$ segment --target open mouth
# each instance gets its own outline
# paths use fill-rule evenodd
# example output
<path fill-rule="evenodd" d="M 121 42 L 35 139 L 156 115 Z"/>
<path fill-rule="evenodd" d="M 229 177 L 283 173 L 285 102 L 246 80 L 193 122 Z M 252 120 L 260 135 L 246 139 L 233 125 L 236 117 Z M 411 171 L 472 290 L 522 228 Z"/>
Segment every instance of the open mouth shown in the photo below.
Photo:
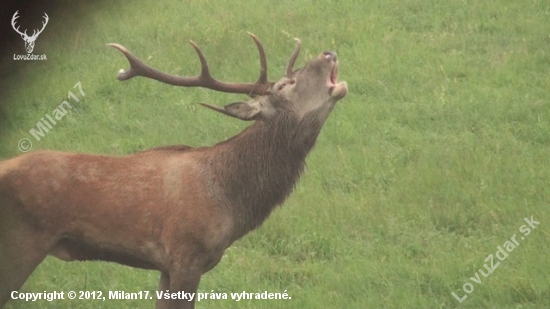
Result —
<path fill-rule="evenodd" d="M 336 53 L 331 51 L 326 51 L 320 54 L 318 60 L 323 60 L 329 62 L 329 65 L 331 65 L 330 72 L 327 77 L 326 84 L 328 88 L 328 92 L 329 96 L 335 99 L 336 101 L 344 97 L 347 93 L 347 82 L 338 82 L 338 71 L 339 67 Z"/>
<path fill-rule="evenodd" d="M 332 84 L 336 84 L 338 75 L 338 64 L 339 63 L 335 62 L 331 71 L 330 76 L 330 81 Z"/>
<path fill-rule="evenodd" d="M 332 65 L 330 73 L 328 77 L 327 85 L 330 87 L 336 84 L 338 75 L 338 65 L 337 56 L 335 52 L 328 51 L 324 51 L 320 56 L 321 59 L 324 58 L 324 60 L 329 62 Z"/>
<path fill-rule="evenodd" d="M 347 93 L 347 84 L 346 82 L 342 82 L 338 83 L 338 63 L 339 62 L 335 61 L 332 67 L 329 77 L 328 85 L 329 89 L 329 95 L 338 99 L 340 99 L 344 97 Z"/>

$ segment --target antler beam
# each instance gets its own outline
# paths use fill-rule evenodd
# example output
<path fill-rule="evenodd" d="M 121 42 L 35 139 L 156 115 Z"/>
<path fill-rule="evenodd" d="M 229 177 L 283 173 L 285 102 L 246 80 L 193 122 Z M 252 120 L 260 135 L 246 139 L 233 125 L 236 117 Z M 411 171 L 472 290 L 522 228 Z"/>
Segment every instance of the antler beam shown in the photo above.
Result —
<path fill-rule="evenodd" d="M 274 83 L 268 81 L 267 74 L 267 64 L 265 52 L 261 43 L 257 37 L 253 33 L 248 33 L 254 41 L 259 51 L 261 67 L 260 75 L 256 83 L 234 83 L 222 82 L 212 77 L 206 59 L 197 44 L 192 41 L 190 43 L 196 51 L 201 63 L 201 71 L 200 75 L 192 77 L 182 77 L 162 72 L 145 64 L 131 53 L 130 51 L 121 45 L 112 43 L 106 45 L 116 48 L 125 55 L 130 64 L 130 69 L 120 71 L 117 78 L 122 81 L 130 79 L 136 76 L 140 76 L 149 78 L 172 85 L 186 87 L 203 87 L 222 92 L 235 93 L 241 93 L 251 95 L 265 95 Z"/>

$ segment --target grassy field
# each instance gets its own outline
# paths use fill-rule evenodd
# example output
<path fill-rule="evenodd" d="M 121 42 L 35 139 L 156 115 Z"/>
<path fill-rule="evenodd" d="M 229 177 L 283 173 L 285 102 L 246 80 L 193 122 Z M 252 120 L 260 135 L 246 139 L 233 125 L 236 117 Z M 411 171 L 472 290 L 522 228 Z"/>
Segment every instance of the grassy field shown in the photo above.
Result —
<path fill-rule="evenodd" d="M 259 67 L 257 52 L 246 31 L 257 34 L 266 48 L 271 80 L 282 76 L 296 36 L 304 42 L 299 64 L 327 49 L 337 51 L 340 62 L 340 80 L 347 80 L 350 92 L 334 109 L 308 159 L 308 169 L 290 199 L 260 229 L 243 238 L 227 251 L 221 263 L 201 280 L 200 293 L 288 292 L 290 300 L 205 300 L 197 303 L 197 308 L 550 308 L 550 2 L 541 0 L 449 1 L 436 0 L 310 1 L 140 1 L 82 2 L 50 13 L 50 22 L 36 43 L 34 54 L 47 54 L 48 61 L 14 61 L 11 54 L 25 54 L 21 39 L 1 61 L 1 69 L 10 76 L 1 83 L 0 159 L 19 155 L 18 140 L 28 138 L 32 143 L 32 151 L 43 149 L 122 155 L 155 146 L 175 144 L 210 145 L 233 136 L 249 125 L 199 107 L 198 101 L 221 105 L 240 100 L 243 96 L 222 94 L 202 89 L 182 89 L 139 78 L 122 83 L 115 79 L 117 71 L 128 66 L 123 56 L 104 44 L 114 42 L 123 44 L 154 67 L 179 75 L 197 74 L 200 65 L 187 40 L 192 39 L 200 45 L 208 59 L 214 75 L 224 80 L 255 81 Z M 21 291 L 28 292 L 59 291 L 156 291 L 158 274 L 107 263 L 65 263 L 49 257 L 33 274 Z M 6 308 L 153 308 L 153 300 L 62 300 L 29 302 L 11 301 Z M 80 101 L 38 142 L 29 132 L 43 116 L 52 112 L 71 90 Z M 496 254 L 514 236 L 519 244 L 501 261 Z M 522 227 L 531 216 L 540 223 L 526 235 Z M 491 267 L 490 254 L 498 268 L 485 277 Z M 85 96 L 72 87 L 80 80 Z"/>

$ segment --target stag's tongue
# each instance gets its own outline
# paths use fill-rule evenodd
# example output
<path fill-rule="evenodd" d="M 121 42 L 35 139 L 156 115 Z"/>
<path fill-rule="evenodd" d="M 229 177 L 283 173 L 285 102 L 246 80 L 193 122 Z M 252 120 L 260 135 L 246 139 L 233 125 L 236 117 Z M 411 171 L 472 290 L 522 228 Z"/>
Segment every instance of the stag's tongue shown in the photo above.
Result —
<path fill-rule="evenodd" d="M 330 79 L 331 83 L 336 84 L 337 80 L 337 74 L 336 70 L 337 72 L 336 66 L 332 71 L 330 77 Z"/>

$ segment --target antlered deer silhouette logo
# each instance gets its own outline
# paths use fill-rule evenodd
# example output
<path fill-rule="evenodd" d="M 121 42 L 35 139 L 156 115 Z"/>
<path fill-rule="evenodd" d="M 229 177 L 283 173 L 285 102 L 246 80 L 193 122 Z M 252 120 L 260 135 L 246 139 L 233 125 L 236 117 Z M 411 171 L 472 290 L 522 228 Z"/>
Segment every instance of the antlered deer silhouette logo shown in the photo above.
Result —
<path fill-rule="evenodd" d="M 43 26 L 42 25 L 42 29 L 37 32 L 37 30 L 33 30 L 33 35 L 29 37 L 26 33 L 27 29 L 23 32 L 19 31 L 19 25 L 16 29 L 16 19 L 20 17 L 19 15 L 18 17 L 18 12 L 17 10 L 13 16 L 11 23 L 14 30 L 21 35 L 22 38 L 25 42 L 25 46 L 27 53 L 31 54 L 33 50 L 35 45 L 35 42 L 39 34 L 43 31 L 47 24 L 49 19 L 48 14 L 44 13 L 45 22 L 42 22 Z"/>

